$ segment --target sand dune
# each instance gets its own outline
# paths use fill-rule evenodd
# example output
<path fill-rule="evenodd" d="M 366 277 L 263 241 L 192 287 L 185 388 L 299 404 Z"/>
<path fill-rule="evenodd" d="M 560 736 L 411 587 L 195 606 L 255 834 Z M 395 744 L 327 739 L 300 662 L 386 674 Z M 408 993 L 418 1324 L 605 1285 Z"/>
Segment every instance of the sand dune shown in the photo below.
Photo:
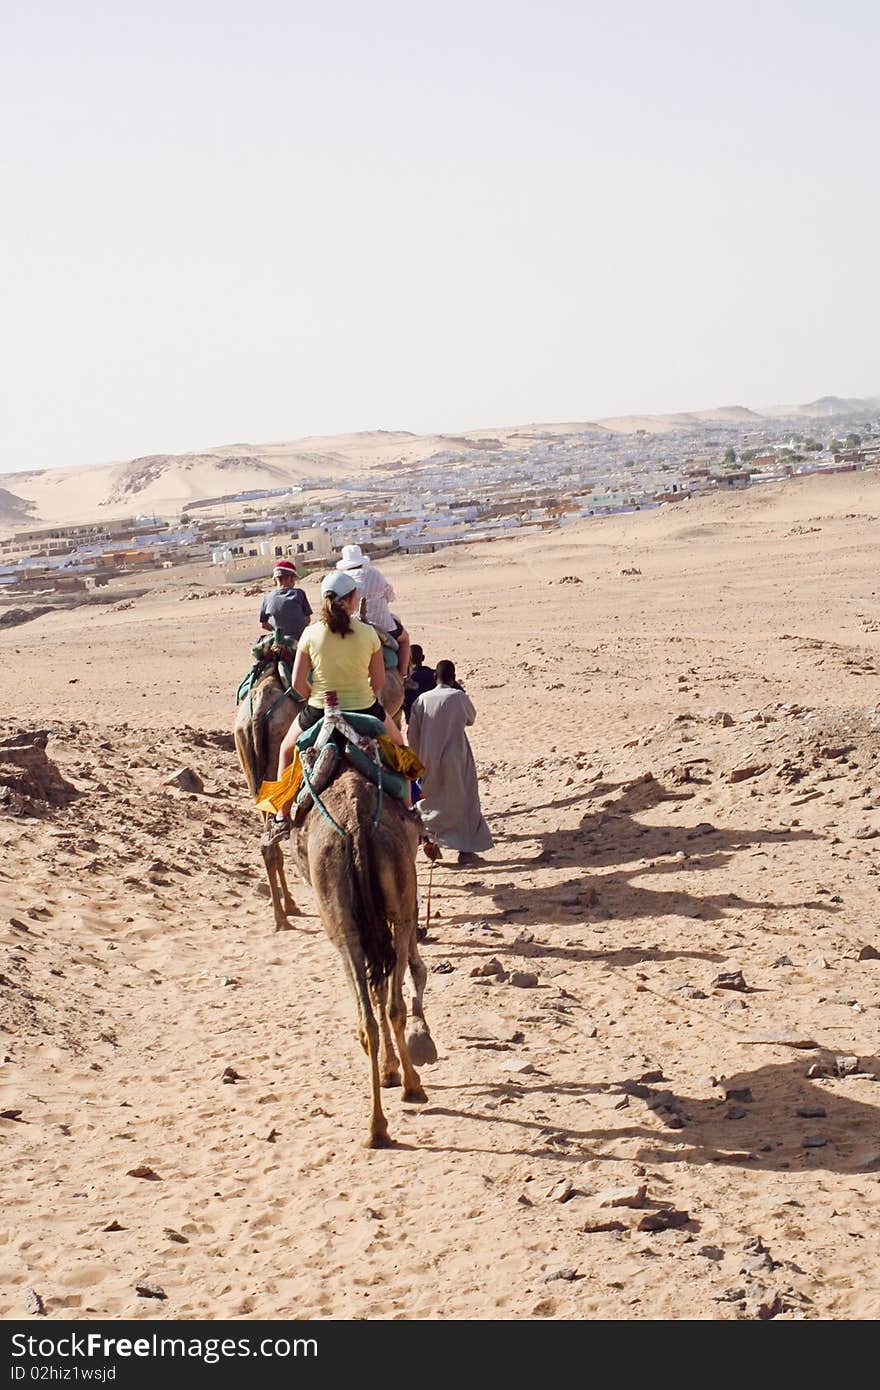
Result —
<path fill-rule="evenodd" d="M 673 510 L 592 522 L 541 537 L 389 562 L 406 623 L 432 659 L 452 655 L 479 711 L 473 741 L 496 846 L 479 872 L 442 863 L 435 874 L 426 1006 L 441 1058 L 424 1072 L 426 1106 L 387 1105 L 396 1150 L 361 1150 L 367 1079 L 341 970 L 302 887 L 300 929 L 273 935 L 250 807 L 230 748 L 231 698 L 255 632 L 256 597 L 229 592 L 186 604 L 167 580 L 131 607 L 71 610 L 2 634 L 3 731 L 48 730 L 47 752 L 79 794 L 68 806 L 0 809 L 0 1071 L 6 1239 L 0 1250 L 0 1315 L 20 1317 L 34 1288 L 52 1317 L 868 1318 L 880 1315 L 876 1194 L 880 1167 L 878 839 L 880 832 L 880 602 L 876 574 L 880 478 L 855 474 L 689 504 L 686 518 Z M 528 990 L 472 973 L 490 958 L 539 977 Z M 203 794 L 185 794 L 165 782 L 182 765 L 203 776 Z M 161 1285 L 164 1302 L 135 1292 L 143 1278 Z"/>

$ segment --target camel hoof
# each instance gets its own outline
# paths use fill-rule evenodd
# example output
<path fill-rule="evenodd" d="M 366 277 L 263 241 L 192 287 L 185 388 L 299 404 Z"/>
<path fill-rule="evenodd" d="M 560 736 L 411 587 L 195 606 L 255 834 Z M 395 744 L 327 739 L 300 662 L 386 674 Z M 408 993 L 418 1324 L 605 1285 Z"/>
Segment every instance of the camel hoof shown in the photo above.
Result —
<path fill-rule="evenodd" d="M 383 1088 L 393 1088 L 400 1087 L 402 1083 L 399 1071 L 393 1071 L 385 1074 L 382 1078 L 380 1083 Z"/>
<path fill-rule="evenodd" d="M 387 1132 L 387 1131 L 369 1135 L 363 1142 L 363 1146 L 368 1149 L 382 1149 L 394 1147 L 393 1142 Z"/>
<path fill-rule="evenodd" d="M 427 1027 L 423 1027 L 414 1030 L 407 1035 L 407 1047 L 412 1061 L 415 1066 L 421 1066 L 435 1063 L 438 1058 L 436 1047 Z"/>
<path fill-rule="evenodd" d="M 417 1089 L 409 1090 L 404 1090 L 403 1100 L 410 1103 L 421 1104 L 426 1103 L 428 1098 L 426 1093 L 420 1085 Z"/>

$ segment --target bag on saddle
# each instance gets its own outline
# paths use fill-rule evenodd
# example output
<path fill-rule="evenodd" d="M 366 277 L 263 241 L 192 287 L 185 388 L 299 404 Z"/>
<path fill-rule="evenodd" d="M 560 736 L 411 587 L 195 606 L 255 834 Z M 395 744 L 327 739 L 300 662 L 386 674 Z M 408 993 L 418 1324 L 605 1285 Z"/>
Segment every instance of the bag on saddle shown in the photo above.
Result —
<path fill-rule="evenodd" d="M 250 692 L 256 681 L 266 668 L 273 663 L 277 665 L 280 679 L 286 688 L 290 688 L 292 680 L 292 670 L 296 655 L 296 644 L 276 630 L 259 638 L 252 648 L 255 664 L 239 684 L 236 694 L 236 704 L 240 704 Z"/>
<path fill-rule="evenodd" d="M 384 664 L 386 670 L 397 669 L 399 665 L 398 653 L 399 645 L 396 639 L 388 633 L 381 629 L 375 628 L 381 644 Z"/>

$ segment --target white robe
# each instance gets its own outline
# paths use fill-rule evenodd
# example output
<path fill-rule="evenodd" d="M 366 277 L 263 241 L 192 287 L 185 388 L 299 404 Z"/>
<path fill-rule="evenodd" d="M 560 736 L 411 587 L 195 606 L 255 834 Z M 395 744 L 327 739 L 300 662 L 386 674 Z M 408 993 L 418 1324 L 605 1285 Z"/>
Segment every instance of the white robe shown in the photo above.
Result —
<path fill-rule="evenodd" d="M 465 729 L 475 722 L 475 709 L 466 694 L 452 687 L 439 686 L 420 695 L 413 705 L 407 727 L 407 741 L 427 770 L 421 780 L 422 798 L 419 808 L 427 828 L 441 846 L 464 852 L 479 852 L 493 847 L 492 835 L 481 813 L 476 767 Z"/>

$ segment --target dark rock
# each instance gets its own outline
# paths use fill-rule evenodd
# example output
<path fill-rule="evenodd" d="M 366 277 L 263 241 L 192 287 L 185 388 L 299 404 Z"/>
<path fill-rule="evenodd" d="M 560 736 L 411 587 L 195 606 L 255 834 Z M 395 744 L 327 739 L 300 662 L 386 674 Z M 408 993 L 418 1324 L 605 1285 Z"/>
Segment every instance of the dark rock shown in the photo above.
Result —
<path fill-rule="evenodd" d="M 720 972 L 713 981 L 713 988 L 740 991 L 746 991 L 748 987 L 745 981 L 742 970 L 738 969 L 732 971 Z"/>
<path fill-rule="evenodd" d="M 443 974 L 452 973 L 454 970 L 452 963 L 446 960 L 440 960 L 432 965 L 431 969 L 433 973 Z"/>
<path fill-rule="evenodd" d="M 146 1165 L 141 1165 L 127 1171 L 127 1175 L 137 1178 L 153 1181 L 157 1181 L 161 1180 L 158 1174 L 150 1167 Z"/>
<path fill-rule="evenodd" d="M 106 1226 L 102 1228 L 104 1232 L 119 1232 L 127 1229 L 121 1225 L 116 1219 L 112 1219 Z"/>
<path fill-rule="evenodd" d="M 221 1076 L 221 1081 L 225 1084 L 235 1084 L 239 1079 L 244 1079 L 232 1066 L 227 1066 L 224 1070 Z"/>
<path fill-rule="evenodd" d="M 796 1114 L 800 1117 L 805 1118 L 825 1118 L 827 1115 L 826 1109 L 820 1105 L 805 1105 L 797 1108 Z"/>
<path fill-rule="evenodd" d="M 735 1121 L 744 1118 L 748 1112 L 743 1106 L 735 1105 L 730 1107 L 726 1113 L 726 1118 Z"/>
<path fill-rule="evenodd" d="M 801 1146 L 805 1148 L 817 1148 L 824 1147 L 828 1141 L 826 1137 L 818 1135 L 811 1135 L 804 1138 Z"/>
<path fill-rule="evenodd" d="M 162 1287 L 153 1281 L 147 1280 L 142 1280 L 135 1284 L 136 1293 L 141 1297 L 162 1300 L 167 1300 L 167 1295 Z"/>
<path fill-rule="evenodd" d="M 696 1252 L 701 1256 L 711 1261 L 716 1262 L 724 1258 L 724 1250 L 719 1247 L 711 1245 L 704 1245 Z"/>
<path fill-rule="evenodd" d="M 164 1232 L 165 1238 L 172 1242 L 185 1245 L 189 1243 L 188 1238 L 181 1233 L 171 1228 L 165 1228 Z"/>
<path fill-rule="evenodd" d="M 578 1272 L 574 1267 L 562 1266 L 547 1272 L 543 1277 L 542 1282 L 547 1283 L 560 1280 L 565 1281 L 574 1281 L 579 1277 Z"/>
<path fill-rule="evenodd" d="M 587 1234 L 619 1231 L 623 1231 L 627 1229 L 624 1223 L 614 1218 L 588 1217 L 581 1229 L 583 1232 Z"/>
<path fill-rule="evenodd" d="M 204 783 L 199 774 L 189 767 L 180 769 L 165 779 L 164 785 L 175 787 L 185 792 L 200 794 L 204 792 Z"/>
<path fill-rule="evenodd" d="M 28 1289 L 25 1293 L 24 1304 L 26 1313 L 33 1316 L 45 1315 L 46 1311 L 42 1297 L 35 1289 Z"/>
<path fill-rule="evenodd" d="M 655 1212 L 650 1212 L 643 1216 L 638 1223 L 637 1230 L 655 1233 L 681 1227 L 687 1224 L 690 1219 L 689 1213 L 685 1210 L 681 1210 L 670 1207 L 661 1209 Z"/>
<path fill-rule="evenodd" d="M 857 957 L 857 961 L 872 960 L 876 960 L 880 959 L 880 951 L 872 945 L 864 945 L 859 951 Z"/>
<path fill-rule="evenodd" d="M 754 1099 L 752 1092 L 749 1087 L 729 1089 L 725 1090 L 725 1100 L 739 1102 L 745 1104 L 752 1104 Z"/>

